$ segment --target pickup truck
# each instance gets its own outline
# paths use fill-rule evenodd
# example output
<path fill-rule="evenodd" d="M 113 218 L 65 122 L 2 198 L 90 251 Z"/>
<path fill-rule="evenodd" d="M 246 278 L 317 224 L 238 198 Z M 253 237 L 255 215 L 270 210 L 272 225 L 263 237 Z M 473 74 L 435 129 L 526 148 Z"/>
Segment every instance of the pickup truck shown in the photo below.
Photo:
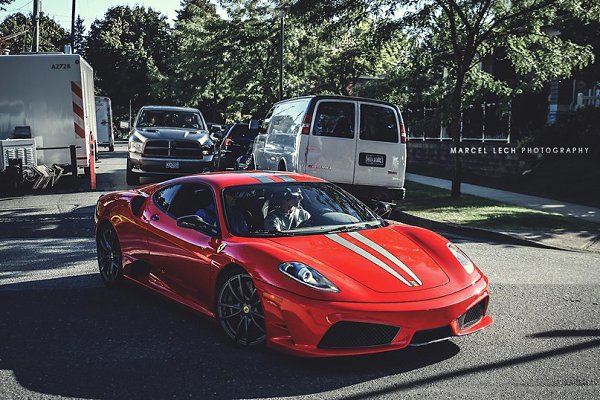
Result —
<path fill-rule="evenodd" d="M 213 157 L 214 147 L 204 119 L 199 109 L 167 106 L 143 106 L 138 113 L 129 137 L 126 180 L 128 185 L 139 185 L 141 176 L 183 175 L 215 170 L 215 161 Z"/>

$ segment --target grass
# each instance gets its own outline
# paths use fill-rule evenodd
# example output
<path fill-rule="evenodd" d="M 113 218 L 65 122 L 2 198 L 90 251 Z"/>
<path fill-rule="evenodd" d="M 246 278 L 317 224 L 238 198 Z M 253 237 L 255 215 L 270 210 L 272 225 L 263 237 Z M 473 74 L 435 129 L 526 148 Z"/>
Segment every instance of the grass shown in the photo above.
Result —
<path fill-rule="evenodd" d="M 561 159 L 553 158 L 545 159 L 535 165 L 531 172 L 525 175 L 509 179 L 503 179 L 481 176 L 465 170 L 463 172 L 463 182 L 495 188 L 525 194 L 543 197 L 600 208 L 600 161 L 589 157 L 574 157 Z M 453 172 L 452 167 L 446 167 L 416 164 L 408 162 L 407 172 L 447 179 L 452 179 Z"/>
<path fill-rule="evenodd" d="M 589 222 L 555 213 L 544 212 L 506 204 L 478 197 L 463 194 L 460 199 L 451 199 L 449 191 L 408 181 L 405 182 L 406 196 L 404 201 L 399 203 L 398 209 L 416 216 L 432 220 L 460 225 L 497 230 L 569 231 L 589 230 L 595 231 L 600 229 L 600 224 Z"/>

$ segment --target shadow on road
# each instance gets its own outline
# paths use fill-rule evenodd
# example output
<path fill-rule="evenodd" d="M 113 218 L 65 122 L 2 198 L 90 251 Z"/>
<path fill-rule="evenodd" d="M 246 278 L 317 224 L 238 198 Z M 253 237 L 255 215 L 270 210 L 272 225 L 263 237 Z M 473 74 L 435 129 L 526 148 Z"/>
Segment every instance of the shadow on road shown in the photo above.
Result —
<path fill-rule="evenodd" d="M 113 290 L 98 286 L 98 276 L 91 275 L 77 278 L 61 278 L 56 287 L 74 287 L 67 281 L 71 279 L 88 280 L 86 288 L 19 291 L 19 284 L 5 286 L 8 290 L 0 291 L 0 304 L 9 305 L 0 308 L 0 320 L 4 321 L 0 330 L 0 369 L 11 370 L 22 387 L 44 394 L 91 398 L 170 398 L 175 397 L 210 398 L 239 398 L 309 394 L 326 391 L 420 368 L 452 358 L 459 352 L 459 347 L 450 342 L 376 355 L 347 358 L 317 359 L 301 359 L 280 354 L 267 349 L 246 350 L 229 343 L 211 322 L 142 290 L 129 285 Z"/>

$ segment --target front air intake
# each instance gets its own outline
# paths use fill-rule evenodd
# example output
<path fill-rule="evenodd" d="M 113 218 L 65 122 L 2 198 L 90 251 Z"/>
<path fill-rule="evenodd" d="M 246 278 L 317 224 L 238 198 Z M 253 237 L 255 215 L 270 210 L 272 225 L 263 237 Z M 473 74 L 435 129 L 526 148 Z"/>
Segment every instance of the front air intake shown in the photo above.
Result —
<path fill-rule="evenodd" d="M 401 328 L 395 326 L 358 322 L 342 321 L 335 324 L 329 329 L 320 342 L 318 348 L 351 348 L 381 346 L 389 344 L 396 336 Z"/>
<path fill-rule="evenodd" d="M 484 314 L 485 304 L 485 300 L 482 300 L 458 318 L 459 329 L 463 330 L 472 326 L 481 320 Z"/>

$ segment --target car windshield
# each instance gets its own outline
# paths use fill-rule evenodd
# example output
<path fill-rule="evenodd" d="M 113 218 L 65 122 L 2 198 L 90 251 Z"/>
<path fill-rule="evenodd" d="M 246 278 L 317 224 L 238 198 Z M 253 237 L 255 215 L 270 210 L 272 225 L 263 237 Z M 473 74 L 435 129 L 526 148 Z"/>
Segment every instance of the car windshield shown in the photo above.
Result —
<path fill-rule="evenodd" d="M 285 236 L 341 232 L 385 226 L 385 222 L 374 213 L 365 205 L 335 185 L 324 182 L 301 183 L 297 182 L 284 182 L 228 187 L 223 192 L 223 201 L 227 226 L 232 234 L 240 236 Z"/>
<path fill-rule="evenodd" d="M 145 128 L 146 127 L 170 127 L 175 128 L 198 129 L 206 130 L 206 128 L 200 114 L 193 112 L 165 110 L 143 110 L 137 122 L 137 127 Z"/>

